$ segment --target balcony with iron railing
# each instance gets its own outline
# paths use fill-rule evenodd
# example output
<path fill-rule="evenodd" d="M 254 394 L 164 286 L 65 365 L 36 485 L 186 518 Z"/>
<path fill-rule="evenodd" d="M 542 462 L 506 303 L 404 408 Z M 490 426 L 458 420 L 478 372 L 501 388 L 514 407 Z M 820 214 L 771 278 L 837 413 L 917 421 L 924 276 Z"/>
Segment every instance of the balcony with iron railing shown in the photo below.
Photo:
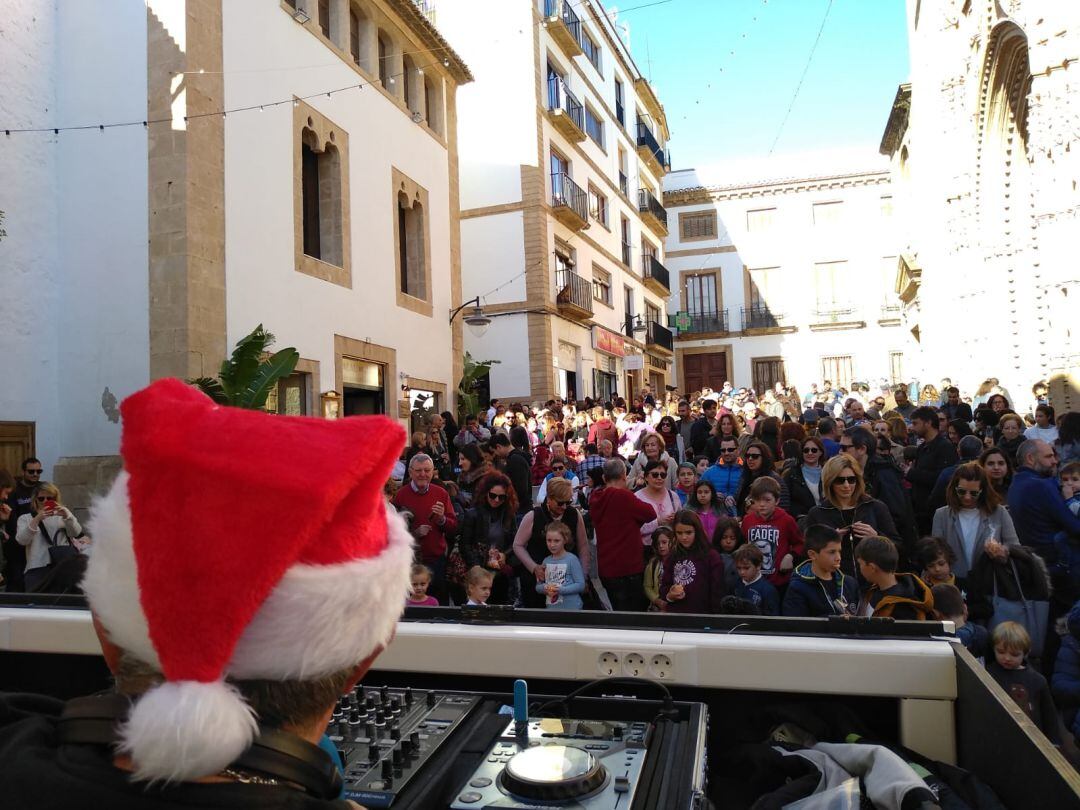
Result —
<path fill-rule="evenodd" d="M 865 321 L 860 319 L 860 312 L 854 305 L 844 302 L 819 302 L 812 314 L 810 328 L 814 331 L 828 331 L 860 328 L 866 325 Z"/>
<path fill-rule="evenodd" d="M 664 207 L 648 189 L 641 188 L 638 195 L 638 209 L 642 219 L 654 232 L 663 237 L 668 236 L 668 221 L 667 212 Z"/>
<path fill-rule="evenodd" d="M 901 325 L 902 307 L 898 304 L 892 304 L 886 303 L 881 306 L 880 314 L 878 324 L 884 326 L 888 326 Z"/>
<path fill-rule="evenodd" d="M 563 79 L 556 75 L 549 75 L 548 83 L 547 114 L 553 125 L 566 137 L 572 141 L 579 142 L 584 141 L 586 137 L 584 117 L 584 107 L 578 99 L 567 87 Z"/>
<path fill-rule="evenodd" d="M 767 305 L 753 305 L 741 308 L 742 324 L 743 330 L 776 330 L 785 328 L 786 315 L 774 312 Z"/>
<path fill-rule="evenodd" d="M 581 26 L 580 19 L 569 0 L 544 0 L 544 26 L 551 35 L 570 57 L 581 55 L 584 51 L 581 44 Z"/>
<path fill-rule="evenodd" d="M 566 269 L 558 269 L 555 274 L 556 282 L 556 303 L 559 311 L 565 315 L 581 320 L 587 320 L 593 316 L 593 288 L 590 282 L 573 271 Z"/>
<path fill-rule="evenodd" d="M 642 274 L 645 285 L 657 294 L 665 297 L 670 294 L 670 274 L 666 267 L 653 254 L 645 254 L 642 258 Z"/>
<path fill-rule="evenodd" d="M 683 313 L 680 317 L 684 317 L 683 326 L 678 328 L 679 337 L 686 335 L 696 335 L 712 333 L 725 333 L 729 332 L 728 319 L 728 311 L 726 309 L 717 311 Z"/>
<path fill-rule="evenodd" d="M 562 223 L 573 230 L 577 231 L 586 227 L 588 223 L 588 205 L 586 192 L 571 179 L 565 172 L 551 173 L 551 183 L 552 193 L 551 202 L 553 215 Z"/>
<path fill-rule="evenodd" d="M 663 350 L 669 354 L 673 352 L 673 343 L 674 339 L 672 331 L 667 328 L 657 321 L 648 321 L 648 328 L 645 337 L 645 343 L 648 348 L 658 348 Z"/>
<path fill-rule="evenodd" d="M 665 172 L 665 168 L 668 164 L 668 160 L 662 148 L 646 122 L 639 118 L 637 122 L 637 137 L 636 141 L 637 151 L 641 158 L 655 174 L 660 175 Z"/>

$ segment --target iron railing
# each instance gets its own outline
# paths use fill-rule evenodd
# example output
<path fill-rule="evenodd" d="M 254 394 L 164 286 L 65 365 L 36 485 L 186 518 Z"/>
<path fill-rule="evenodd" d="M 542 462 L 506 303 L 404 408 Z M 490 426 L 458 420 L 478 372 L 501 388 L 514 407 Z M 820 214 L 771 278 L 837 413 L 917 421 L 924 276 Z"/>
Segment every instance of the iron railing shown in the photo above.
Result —
<path fill-rule="evenodd" d="M 666 289 L 670 290 L 670 277 L 668 269 L 653 255 L 647 254 L 643 256 L 642 267 L 642 272 L 643 278 L 647 279 L 651 278 L 656 280 Z"/>
<path fill-rule="evenodd" d="M 756 305 L 758 306 L 745 307 L 741 309 L 743 329 L 772 328 L 777 328 L 783 325 L 785 315 L 775 313 L 766 306 Z"/>
<path fill-rule="evenodd" d="M 853 315 L 856 311 L 855 307 L 847 304 L 826 304 L 817 306 L 815 310 L 815 314 L 818 319 L 831 320 L 837 320 L 844 317 Z"/>
<path fill-rule="evenodd" d="M 646 345 L 654 345 L 662 347 L 669 351 L 673 351 L 673 333 L 667 328 L 657 321 L 649 321 L 646 336 Z"/>
<path fill-rule="evenodd" d="M 650 152 L 660 165 L 665 165 L 665 160 L 664 151 L 645 122 L 639 119 L 637 123 L 637 146 L 646 148 Z"/>
<path fill-rule="evenodd" d="M 584 131 L 584 107 L 574 94 L 567 88 L 563 79 L 555 74 L 548 77 L 548 110 L 562 110 L 580 130 Z"/>
<path fill-rule="evenodd" d="M 545 18 L 560 17 L 577 42 L 581 42 L 581 28 L 580 19 L 569 2 L 565 2 L 565 0 L 545 0 Z"/>
<path fill-rule="evenodd" d="M 649 213 L 662 223 L 666 229 L 668 221 L 666 209 L 663 206 L 649 190 L 643 188 L 639 189 L 638 202 L 638 210 L 642 213 Z"/>
<path fill-rule="evenodd" d="M 593 309 L 593 288 L 590 282 L 573 271 L 559 268 L 556 272 L 556 296 L 558 304 L 568 304 L 591 313 Z"/>
<path fill-rule="evenodd" d="M 584 221 L 588 221 L 588 205 L 586 192 L 579 186 L 564 172 L 557 172 L 551 174 L 552 194 L 552 205 L 556 207 L 561 206 L 569 207 Z"/>
<path fill-rule="evenodd" d="M 719 332 L 729 332 L 728 321 L 728 311 L 726 310 L 695 313 L 689 313 L 689 324 L 686 329 L 680 328 L 678 331 L 680 335 Z"/>

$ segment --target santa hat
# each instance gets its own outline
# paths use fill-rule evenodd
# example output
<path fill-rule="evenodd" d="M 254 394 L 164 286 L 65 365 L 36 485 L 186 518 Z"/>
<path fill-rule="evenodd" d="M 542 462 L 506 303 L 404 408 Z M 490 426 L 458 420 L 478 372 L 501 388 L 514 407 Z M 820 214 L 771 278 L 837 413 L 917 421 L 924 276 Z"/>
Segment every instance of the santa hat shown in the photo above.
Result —
<path fill-rule="evenodd" d="M 175 379 L 166 378 L 131 396 L 122 403 L 124 472 L 92 511 L 93 548 L 83 586 L 90 605 L 114 644 L 161 672 L 167 680 L 138 698 L 121 733 L 122 747 L 132 758 L 137 779 L 181 780 L 219 772 L 249 747 L 257 730 L 253 711 L 224 679 L 312 680 L 358 664 L 390 639 L 408 592 L 413 542 L 404 524 L 385 503 L 382 488 L 405 442 L 402 426 L 384 416 L 332 420 L 281 416 L 217 405 L 199 391 Z"/>

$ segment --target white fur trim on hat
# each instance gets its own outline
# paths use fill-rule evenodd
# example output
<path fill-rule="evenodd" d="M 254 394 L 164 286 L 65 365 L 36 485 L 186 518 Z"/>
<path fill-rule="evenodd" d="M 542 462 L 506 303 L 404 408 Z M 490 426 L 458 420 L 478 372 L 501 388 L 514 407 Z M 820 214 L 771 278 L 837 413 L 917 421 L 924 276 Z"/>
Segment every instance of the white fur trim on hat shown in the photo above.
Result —
<path fill-rule="evenodd" d="M 203 683 L 192 681 L 165 682 L 152 688 L 138 699 L 121 731 L 121 751 L 130 755 L 134 766 L 134 779 L 144 781 L 181 781 L 217 774 L 237 759 L 251 744 L 258 730 L 253 711 L 234 687 L 222 681 Z"/>

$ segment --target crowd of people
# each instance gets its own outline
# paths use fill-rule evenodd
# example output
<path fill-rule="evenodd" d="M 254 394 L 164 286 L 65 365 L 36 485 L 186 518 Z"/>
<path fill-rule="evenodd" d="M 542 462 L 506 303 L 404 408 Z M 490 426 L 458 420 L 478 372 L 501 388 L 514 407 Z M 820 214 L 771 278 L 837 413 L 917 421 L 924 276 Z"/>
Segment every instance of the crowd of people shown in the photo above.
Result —
<path fill-rule="evenodd" d="M 1062 740 L 1058 709 L 1066 730 L 1080 730 L 1080 412 L 1054 414 L 1043 384 L 1033 387 L 1031 402 L 1017 406 L 994 379 L 968 398 L 946 380 L 942 387 L 836 388 L 824 381 L 803 398 L 782 383 L 763 393 L 726 384 L 722 390 L 643 392 L 632 400 L 508 404 L 496 400 L 458 426 L 450 413 L 430 416 L 413 438 L 387 488 L 394 505 L 408 520 L 418 548 L 410 605 L 512 604 L 524 607 L 712 614 L 879 617 L 953 621 L 962 640 L 1056 743 Z"/>

